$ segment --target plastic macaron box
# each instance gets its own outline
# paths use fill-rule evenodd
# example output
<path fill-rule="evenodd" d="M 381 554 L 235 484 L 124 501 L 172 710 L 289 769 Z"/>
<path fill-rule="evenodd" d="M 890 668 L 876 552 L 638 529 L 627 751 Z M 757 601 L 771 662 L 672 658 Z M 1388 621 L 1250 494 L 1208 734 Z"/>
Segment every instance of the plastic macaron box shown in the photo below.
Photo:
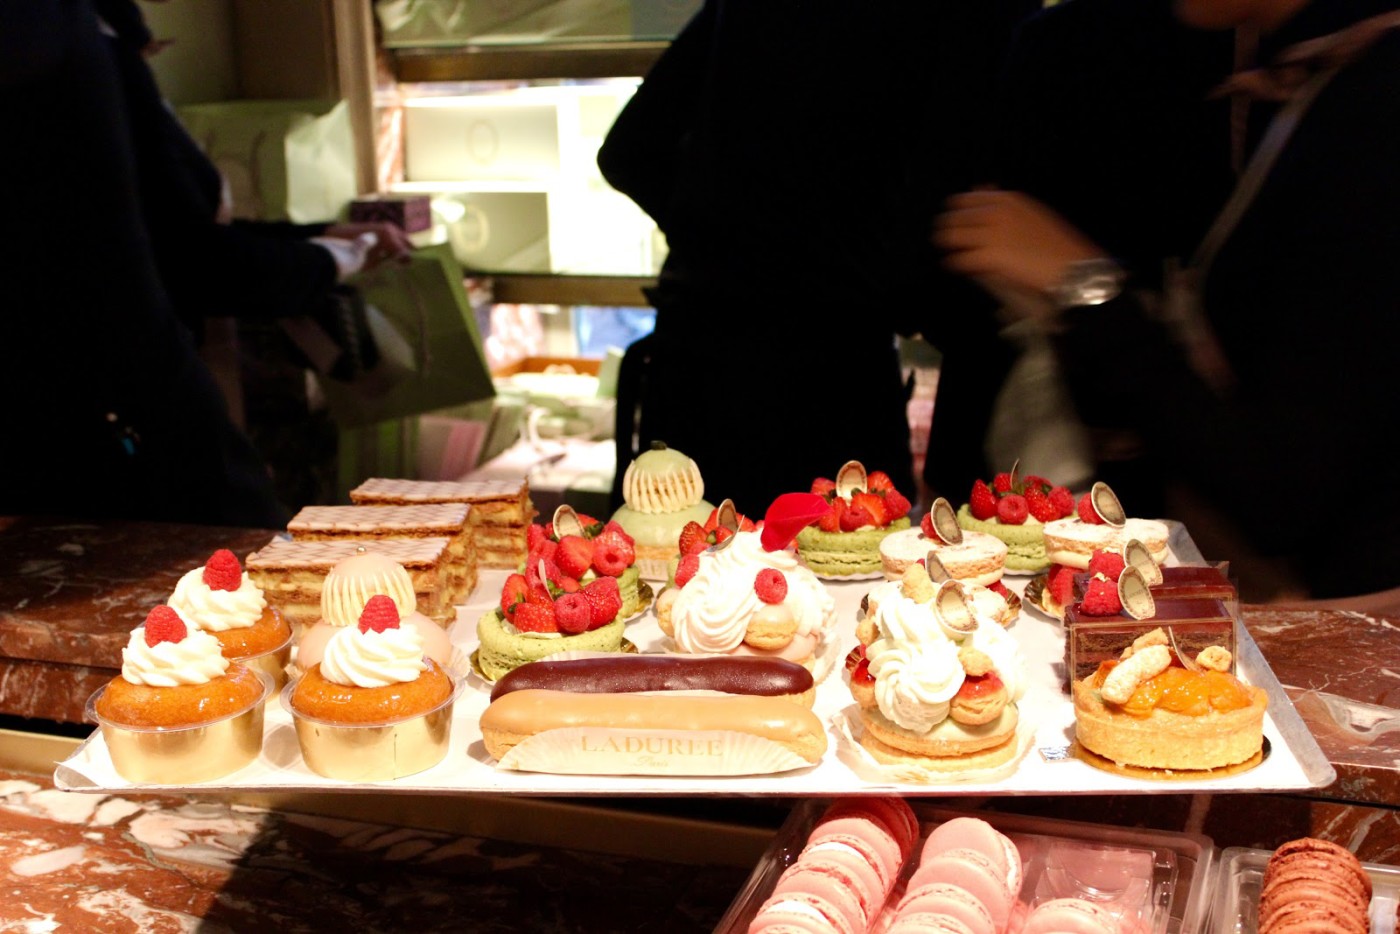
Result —
<path fill-rule="evenodd" d="M 1220 855 L 1216 881 L 1213 890 L 1209 927 L 1202 929 L 1225 934 L 1255 934 L 1258 930 L 1258 909 L 1265 870 L 1273 853 L 1269 850 L 1233 847 L 1225 849 Z M 1397 910 L 1400 906 L 1400 867 L 1373 863 L 1361 863 L 1362 867 L 1371 879 L 1370 934 L 1394 934 L 1397 930 Z"/>
<path fill-rule="evenodd" d="M 952 915 L 973 931 L 1111 931 L 1120 934 L 1197 934 L 1206 930 L 1217 852 L 1210 839 L 1197 835 L 1125 828 L 991 812 L 965 812 L 932 807 L 913 799 L 898 809 L 914 815 L 918 825 L 892 879 L 883 886 L 861 885 L 859 872 L 850 871 L 829 851 L 847 849 L 873 855 L 872 863 L 890 862 L 880 848 L 892 849 L 880 828 L 889 826 L 885 809 L 895 798 L 807 800 L 794 809 L 716 929 L 721 934 L 764 931 L 813 895 L 827 906 L 846 904 L 856 930 L 887 931 L 924 929 L 930 915 Z M 982 867 L 993 869 L 978 853 L 995 852 L 1000 837 L 1006 856 L 995 893 L 983 888 Z M 848 902 L 843 889 L 859 889 L 856 901 Z M 970 891 L 981 905 L 966 905 Z"/>

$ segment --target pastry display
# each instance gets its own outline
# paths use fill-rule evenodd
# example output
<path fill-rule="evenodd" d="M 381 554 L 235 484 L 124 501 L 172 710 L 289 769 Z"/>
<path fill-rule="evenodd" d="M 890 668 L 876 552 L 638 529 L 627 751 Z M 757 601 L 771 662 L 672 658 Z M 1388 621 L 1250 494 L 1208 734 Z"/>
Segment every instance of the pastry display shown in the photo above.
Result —
<path fill-rule="evenodd" d="M 188 625 L 169 605 L 152 608 L 143 625 L 133 630 L 122 652 L 121 673 L 96 694 L 89 705 L 101 729 L 117 773 L 130 781 L 174 784 L 205 781 L 226 775 L 250 763 L 261 749 L 264 701 L 272 686 L 271 678 L 227 659 L 218 640 L 211 633 Z"/>
<path fill-rule="evenodd" d="M 1050 563 L 1084 570 L 1095 551 L 1120 550 L 1133 539 L 1144 546 L 1158 566 L 1167 558 L 1169 530 L 1165 523 L 1155 520 L 1128 518 L 1117 498 L 1106 484 L 1099 482 L 1079 500 L 1075 516 L 1058 519 L 1045 524 L 1043 532 L 1045 551 Z"/>
<path fill-rule="evenodd" d="M 321 661 L 284 689 L 283 704 L 291 712 L 304 761 L 313 772 L 330 778 L 365 781 L 396 778 L 432 767 L 446 755 L 455 689 L 453 679 L 425 654 L 417 628 L 401 626 L 395 601 L 385 594 L 369 598 L 356 626 L 339 628 L 327 643 Z"/>
<path fill-rule="evenodd" d="M 870 615 L 872 641 L 862 646 L 850 675 L 850 687 L 859 709 L 861 744 L 875 760 L 884 764 L 913 764 L 933 772 L 952 772 L 995 767 L 1013 761 L 1019 751 L 1016 736 L 1019 717 L 1016 702 L 1023 696 L 1027 682 L 1025 663 L 1016 640 L 999 625 L 981 622 L 970 608 L 962 585 L 952 580 L 935 586 L 921 566 L 908 567 L 898 589 L 884 594 Z"/>
<path fill-rule="evenodd" d="M 496 682 L 491 693 L 492 700 L 516 690 L 537 689 L 592 693 L 645 693 L 663 691 L 700 691 L 784 698 L 811 708 L 816 688 L 810 670 L 790 661 L 754 657 L 617 654 L 575 657 L 565 659 L 546 658 L 514 669 Z"/>
<path fill-rule="evenodd" d="M 465 503 L 436 503 L 415 505 L 307 506 L 300 510 L 287 525 L 288 531 L 294 540 L 311 541 L 338 539 L 355 539 L 364 543 L 392 539 L 418 539 L 440 537 L 449 541 L 444 558 L 443 585 L 446 589 L 448 602 L 454 605 L 464 604 L 475 587 L 477 576 L 477 559 L 469 517 L 472 507 Z"/>
<path fill-rule="evenodd" d="M 285 670 L 290 656 L 292 629 L 277 609 L 269 604 L 261 590 L 242 568 L 236 556 L 226 549 L 218 549 L 202 567 L 192 569 L 182 575 L 167 602 L 188 626 L 210 633 L 219 642 L 224 657 L 266 673 L 279 684 L 285 681 Z"/>
<path fill-rule="evenodd" d="M 573 651 L 620 652 L 622 648 L 625 615 L 616 577 L 602 576 L 582 585 L 570 578 L 574 591 L 569 591 L 550 578 L 517 573 L 507 577 L 498 607 L 489 610 L 478 619 L 477 632 L 479 643 L 477 664 L 483 676 L 494 681 L 520 666 L 557 653 Z"/>
<path fill-rule="evenodd" d="M 691 458 L 658 442 L 648 451 L 642 453 L 627 466 L 622 485 L 624 504 L 611 517 L 635 542 L 637 568 L 643 578 L 664 582 L 669 577 L 669 565 L 679 550 L 678 544 L 681 532 L 689 523 L 703 523 L 715 508 L 704 499 L 704 482 L 698 467 Z"/>
<path fill-rule="evenodd" d="M 403 567 L 385 555 L 375 552 L 368 552 L 343 559 L 332 568 L 323 581 L 320 597 L 320 619 L 305 630 L 297 646 L 296 665 L 303 673 L 321 661 L 326 644 L 340 630 L 358 625 L 364 607 L 372 597 L 383 595 L 392 600 L 399 615 L 401 626 L 415 629 L 423 644 L 425 654 L 442 668 L 448 668 L 452 663 L 453 646 L 444 628 L 417 611 L 417 600 L 412 579 Z"/>
<path fill-rule="evenodd" d="M 1014 466 L 1011 472 L 997 474 L 990 485 L 980 479 L 975 481 L 968 502 L 959 508 L 956 519 L 963 529 L 991 535 L 1003 541 L 1009 547 L 1005 565 L 1007 570 L 1024 573 L 1036 573 L 1044 570 L 1050 565 L 1042 532 L 1046 524 L 1073 515 L 1076 507 L 1073 495 L 1068 488 L 1051 484 L 1048 480 L 1034 475 L 1018 477 Z"/>
<path fill-rule="evenodd" d="M 827 508 L 821 497 L 808 494 L 785 494 L 771 505 L 762 528 L 754 531 L 733 531 L 718 546 L 687 558 L 678 569 L 675 584 L 658 596 L 656 612 L 660 627 L 681 652 L 700 654 L 742 654 L 781 657 L 813 668 L 827 647 L 835 622 L 835 601 L 814 574 L 800 563 L 789 547 L 796 533 L 791 516 L 802 522 L 815 511 Z M 814 667 L 820 681 L 822 672 Z"/>
<path fill-rule="evenodd" d="M 1274 851 L 1266 866 L 1258 906 L 1258 934 L 1301 934 L 1312 931 L 1363 934 L 1370 931 L 1369 914 L 1373 891 L 1372 880 L 1354 854 L 1340 845 L 1316 838 L 1303 838 L 1287 842 Z"/>
<path fill-rule="evenodd" d="M 1002 579 L 1008 552 L 1006 542 L 984 532 L 964 531 L 958 523 L 956 515 L 946 499 L 939 497 L 922 519 L 919 527 L 892 533 L 880 542 L 879 549 L 884 575 L 887 580 L 899 580 L 910 564 L 924 562 L 930 552 L 935 553 L 948 576 L 966 583 L 988 587 Z"/>
<path fill-rule="evenodd" d="M 909 528 L 910 501 L 895 488 L 889 477 L 882 471 L 867 472 L 861 462 L 849 461 L 841 468 L 835 479 L 819 478 L 812 483 L 811 492 L 824 498 L 828 504 L 828 511 L 814 523 L 797 534 L 797 550 L 804 563 L 817 573 L 835 578 L 879 574 L 882 568 L 880 545 L 887 536 Z"/>
<path fill-rule="evenodd" d="M 456 612 L 443 585 L 444 563 L 450 539 L 433 537 L 417 539 L 385 539 L 368 546 L 364 542 L 347 539 L 316 541 L 290 541 L 277 538 L 245 559 L 248 574 L 270 601 L 299 632 L 313 625 L 321 616 L 321 594 L 326 576 L 342 560 L 372 551 L 389 558 L 407 571 L 412 581 L 419 612 L 445 627 L 455 620 Z"/>
<path fill-rule="evenodd" d="M 569 592 L 602 576 L 615 579 L 623 604 L 623 616 L 628 619 L 645 610 L 649 599 L 641 585 L 641 575 L 636 563 L 635 541 L 613 521 L 605 522 L 575 512 L 568 504 L 559 506 L 550 523 L 530 525 L 527 531 L 528 553 L 519 569 L 533 585 L 544 577 L 552 587 Z"/>
<path fill-rule="evenodd" d="M 349 492 L 351 501 L 358 505 L 405 505 L 447 503 L 465 503 L 472 507 L 468 517 L 478 566 L 491 568 L 516 568 L 523 559 L 527 550 L 526 529 L 536 515 L 530 496 L 528 478 L 517 481 L 426 481 L 380 478 L 370 478 Z"/>

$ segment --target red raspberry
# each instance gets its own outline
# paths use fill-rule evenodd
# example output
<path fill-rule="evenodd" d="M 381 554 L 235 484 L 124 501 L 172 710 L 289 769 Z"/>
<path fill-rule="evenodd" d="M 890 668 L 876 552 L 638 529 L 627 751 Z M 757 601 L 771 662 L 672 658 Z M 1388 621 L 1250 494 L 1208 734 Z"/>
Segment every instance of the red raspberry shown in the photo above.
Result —
<path fill-rule="evenodd" d="M 1080 498 L 1077 509 L 1079 519 L 1088 524 L 1104 524 L 1103 520 L 1095 510 L 1092 502 L 1091 495 L 1086 493 Z"/>
<path fill-rule="evenodd" d="M 1049 498 L 1039 487 L 1028 487 L 1024 495 L 1030 515 L 1043 523 L 1047 523 L 1059 518 L 1058 511 Z"/>
<path fill-rule="evenodd" d="M 984 482 L 979 479 L 974 482 L 969 501 L 969 509 L 974 518 L 985 521 L 991 519 L 997 515 L 997 499 L 991 488 Z"/>
<path fill-rule="evenodd" d="M 925 513 L 920 522 L 920 530 L 926 538 L 936 540 L 941 540 L 934 527 L 931 513 Z"/>
<path fill-rule="evenodd" d="M 709 544 L 706 531 L 700 523 L 691 520 L 683 528 L 679 536 L 678 547 L 680 555 L 694 555 L 706 549 Z"/>
<path fill-rule="evenodd" d="M 399 628 L 400 619 L 397 607 L 389 596 L 377 593 L 367 601 L 360 615 L 358 627 L 363 634 L 372 631 L 379 632 Z"/>
<path fill-rule="evenodd" d="M 844 532 L 856 531 L 862 527 L 875 525 L 874 517 L 862 506 L 853 505 L 843 512 L 839 520 L 840 530 Z"/>
<path fill-rule="evenodd" d="M 1094 550 L 1088 565 L 1089 573 L 1102 574 L 1109 579 L 1116 582 L 1120 577 L 1125 565 L 1122 555 L 1112 551 Z"/>
<path fill-rule="evenodd" d="M 633 539 L 625 534 L 617 531 L 606 531 L 593 539 L 595 552 L 600 547 L 613 549 L 623 556 L 624 567 L 632 565 L 635 561 L 635 543 Z"/>
<path fill-rule="evenodd" d="M 681 557 L 674 576 L 675 585 L 682 589 L 697 572 L 699 567 L 699 556 L 695 554 L 689 554 Z"/>
<path fill-rule="evenodd" d="M 553 606 L 529 603 L 518 606 L 514 622 L 517 629 L 523 632 L 559 632 Z"/>
<path fill-rule="evenodd" d="M 594 544 L 581 537 L 570 535 L 561 539 L 555 553 L 555 561 L 563 573 L 576 579 L 581 577 L 591 568 Z"/>
<path fill-rule="evenodd" d="M 785 578 L 781 572 L 773 568 L 764 568 L 757 573 L 754 583 L 755 592 L 761 601 L 768 604 L 779 604 L 787 597 L 788 586 Z"/>
<path fill-rule="evenodd" d="M 595 544 L 592 566 L 594 571 L 600 576 L 604 576 L 616 578 L 622 575 L 631 563 L 624 552 L 622 546 L 616 542 L 603 540 L 601 544 Z"/>
<path fill-rule="evenodd" d="M 865 492 L 854 492 L 851 497 L 852 507 L 862 507 L 869 513 L 873 520 L 873 525 L 880 528 L 886 527 L 890 521 L 889 511 L 884 498 L 877 494 Z"/>
<path fill-rule="evenodd" d="M 532 553 L 538 550 L 543 543 L 549 539 L 543 526 L 538 524 L 531 524 L 527 529 L 527 552 Z"/>
<path fill-rule="evenodd" d="M 811 493 L 825 497 L 834 494 L 835 488 L 835 484 L 833 480 L 826 478 L 818 478 L 813 481 L 810 490 Z"/>
<path fill-rule="evenodd" d="M 500 606 L 504 616 L 508 620 L 513 621 L 516 604 L 525 601 L 529 591 L 529 584 L 524 574 L 516 573 L 510 575 L 505 582 L 501 597 Z"/>
<path fill-rule="evenodd" d="M 220 549 L 213 553 L 206 563 L 202 575 L 202 580 L 211 590 L 236 591 L 241 586 L 242 568 L 237 558 L 229 549 Z"/>
<path fill-rule="evenodd" d="M 840 531 L 842 517 L 848 509 L 848 505 L 844 499 L 837 497 L 831 503 L 831 508 L 829 512 L 818 520 L 817 525 L 820 530 L 827 532 L 835 532 Z"/>
<path fill-rule="evenodd" d="M 889 521 L 893 522 L 907 515 L 911 508 L 911 503 L 904 495 L 892 488 L 884 493 L 884 499 Z"/>
<path fill-rule="evenodd" d="M 1001 523 L 1007 525 L 1020 525 L 1024 524 L 1029 514 L 1029 509 L 1025 497 L 1014 493 L 1008 493 L 997 502 L 997 516 Z"/>
<path fill-rule="evenodd" d="M 616 579 L 611 577 L 604 577 L 593 580 L 580 591 L 589 602 L 591 609 L 591 629 L 595 629 L 613 621 L 622 609 L 622 601 Z"/>
<path fill-rule="evenodd" d="M 994 478 L 992 488 L 997 494 L 1006 494 L 1012 490 L 1012 478 L 1010 473 L 997 473 Z"/>
<path fill-rule="evenodd" d="M 555 620 L 559 630 L 564 633 L 577 634 L 588 630 L 592 623 L 592 608 L 587 598 L 581 593 L 571 593 L 560 596 L 554 605 Z"/>
<path fill-rule="evenodd" d="M 153 647 L 162 642 L 177 643 L 184 640 L 188 633 L 186 625 L 173 608 L 167 605 L 158 605 L 149 612 L 144 623 L 146 645 Z"/>
<path fill-rule="evenodd" d="M 606 536 L 619 536 L 630 545 L 635 547 L 635 541 L 633 537 L 623 529 L 621 525 L 615 521 L 610 520 L 594 538 Z"/>
<path fill-rule="evenodd" d="M 1046 587 L 1054 601 L 1063 607 L 1067 607 L 1074 602 L 1074 579 L 1077 569 L 1061 564 L 1055 564 L 1050 567 Z"/>
<path fill-rule="evenodd" d="M 1073 495 L 1067 487 L 1057 486 L 1051 490 L 1049 497 L 1051 504 L 1055 507 L 1057 514 L 1056 518 L 1064 518 L 1073 515 L 1075 511 L 1075 503 Z"/>
<path fill-rule="evenodd" d="M 876 471 L 872 471 L 867 475 L 866 488 L 868 491 L 877 493 L 890 491 L 896 489 L 891 479 L 884 471 Z"/>
<path fill-rule="evenodd" d="M 1116 583 L 1096 575 L 1090 580 L 1080 607 L 1085 614 L 1096 616 L 1111 616 L 1120 613 L 1122 609 Z"/>

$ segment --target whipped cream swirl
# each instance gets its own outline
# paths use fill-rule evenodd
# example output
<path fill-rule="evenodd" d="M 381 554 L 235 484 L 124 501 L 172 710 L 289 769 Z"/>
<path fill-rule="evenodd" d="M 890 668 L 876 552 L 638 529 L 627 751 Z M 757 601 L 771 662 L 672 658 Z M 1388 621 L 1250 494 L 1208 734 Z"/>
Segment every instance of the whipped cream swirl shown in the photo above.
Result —
<path fill-rule="evenodd" d="M 958 646 L 950 640 L 941 638 L 924 642 L 877 640 L 868 647 L 869 669 L 875 680 L 875 693 L 879 710 L 892 722 L 915 733 L 927 733 L 948 717 L 951 699 L 964 683 L 964 672 L 958 658 Z"/>
<path fill-rule="evenodd" d="M 178 582 L 168 602 L 189 628 L 218 632 L 252 627 L 260 618 L 266 605 L 265 597 L 246 572 L 242 573 L 238 590 L 230 591 L 212 589 L 203 580 L 204 567 L 200 566 L 186 572 Z"/>
<path fill-rule="evenodd" d="M 221 645 L 213 635 L 196 628 L 190 628 L 185 638 L 179 642 L 162 641 L 153 646 L 146 644 L 146 628 L 142 626 L 132 630 L 127 646 L 122 649 L 122 677 L 129 683 L 154 687 L 167 687 L 204 684 L 225 674 L 230 662 L 222 656 Z"/>
<path fill-rule="evenodd" d="M 702 554 L 696 574 L 679 592 L 671 611 L 675 642 L 688 653 L 729 653 L 742 643 L 749 620 L 764 605 L 755 592 L 754 579 L 765 566 L 782 572 L 789 588 L 784 602 L 797 621 L 797 636 L 818 636 L 818 652 L 835 622 L 835 602 L 818 579 L 789 551 L 764 551 L 757 532 L 737 532 L 728 545 L 719 551 Z"/>
<path fill-rule="evenodd" d="M 339 685 L 372 688 L 414 681 L 427 666 L 424 656 L 422 637 L 416 628 L 402 626 L 384 630 L 363 632 L 356 626 L 339 628 L 326 645 L 321 662 L 321 673 L 328 680 Z"/>

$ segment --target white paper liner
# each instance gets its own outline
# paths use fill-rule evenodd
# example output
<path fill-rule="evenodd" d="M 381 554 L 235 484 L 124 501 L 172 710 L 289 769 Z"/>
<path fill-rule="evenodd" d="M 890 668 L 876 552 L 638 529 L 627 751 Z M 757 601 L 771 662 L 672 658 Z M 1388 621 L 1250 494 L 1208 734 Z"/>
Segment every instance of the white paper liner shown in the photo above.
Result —
<path fill-rule="evenodd" d="M 734 731 L 631 730 L 595 727 L 575 727 L 544 731 L 517 744 L 499 761 L 500 768 L 566 774 L 603 775 L 737 776 L 784 772 L 808 767 L 814 764 L 774 741 L 751 734 Z"/>
<path fill-rule="evenodd" d="M 996 767 L 952 772 L 909 764 L 889 765 L 877 761 L 858 741 L 862 731 L 857 707 L 851 704 L 833 716 L 831 725 L 836 736 L 836 750 L 838 757 L 860 777 L 873 784 L 950 784 L 995 782 L 1016 773 L 1022 759 L 1034 744 L 1036 724 L 1021 709 L 1014 740 L 1016 752 L 1009 761 Z"/>

